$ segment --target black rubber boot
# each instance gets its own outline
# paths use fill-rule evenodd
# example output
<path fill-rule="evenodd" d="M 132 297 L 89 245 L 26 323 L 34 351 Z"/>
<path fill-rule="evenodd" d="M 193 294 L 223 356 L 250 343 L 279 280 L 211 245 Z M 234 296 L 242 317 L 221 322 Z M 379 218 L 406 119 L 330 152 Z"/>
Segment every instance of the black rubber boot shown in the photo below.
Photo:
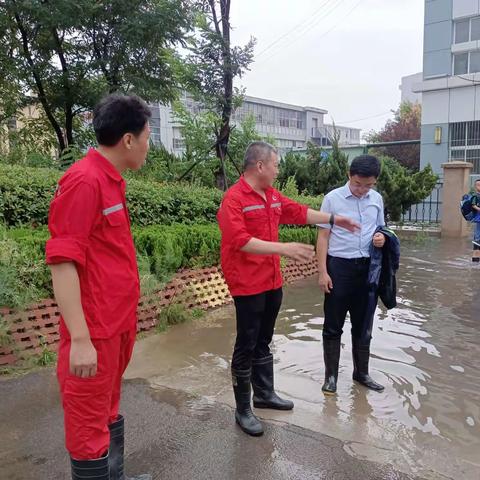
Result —
<path fill-rule="evenodd" d="M 109 452 L 110 480 L 152 480 L 152 476 L 149 474 L 144 474 L 133 477 L 129 477 L 124 474 L 124 417 L 119 414 L 117 421 L 109 425 L 110 435 L 110 448 Z"/>
<path fill-rule="evenodd" d="M 294 406 L 293 402 L 289 400 L 284 400 L 277 395 L 274 389 L 273 354 L 259 359 L 254 359 L 252 362 L 252 383 L 254 395 L 253 398 L 253 404 L 255 408 L 260 408 L 280 410 L 292 410 Z"/>
<path fill-rule="evenodd" d="M 104 457 L 92 460 L 76 460 L 71 457 L 71 468 L 72 480 L 82 480 L 86 479 L 95 480 L 109 480 L 109 457 L 107 453 Z"/>
<path fill-rule="evenodd" d="M 322 387 L 322 390 L 325 395 L 334 395 L 337 389 L 337 385 L 341 344 L 341 338 L 333 338 L 323 337 L 324 365 L 325 363 L 325 381 Z"/>
<path fill-rule="evenodd" d="M 473 246 L 472 261 L 472 262 L 479 263 L 480 261 L 480 242 L 478 242 L 474 240 L 475 241 L 472 241 Z"/>
<path fill-rule="evenodd" d="M 245 433 L 254 436 L 261 436 L 263 433 L 263 427 L 261 423 L 251 410 L 251 370 L 234 370 L 232 367 L 232 381 L 236 404 L 235 418 L 236 422 Z"/>
<path fill-rule="evenodd" d="M 358 340 L 352 339 L 352 352 L 354 369 L 353 374 L 353 379 L 359 383 L 372 390 L 380 392 L 384 390 L 384 387 L 373 380 L 369 375 L 369 367 L 370 345 L 369 343 L 365 344 L 361 344 Z"/>

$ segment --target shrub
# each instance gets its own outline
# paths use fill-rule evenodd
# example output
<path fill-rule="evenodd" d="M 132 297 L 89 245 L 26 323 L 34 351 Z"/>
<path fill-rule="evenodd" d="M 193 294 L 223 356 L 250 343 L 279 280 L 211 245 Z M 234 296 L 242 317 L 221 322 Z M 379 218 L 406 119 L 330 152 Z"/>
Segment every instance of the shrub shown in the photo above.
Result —
<path fill-rule="evenodd" d="M 185 183 L 158 183 L 153 181 L 129 179 L 127 189 L 127 201 L 132 225 L 143 226 L 160 224 L 165 225 L 180 223 L 192 225 L 215 223 L 216 214 L 223 195 L 218 189 L 195 186 Z M 0 221 L 9 227 L 46 225 L 49 207 L 58 181 L 61 175 L 61 171 L 50 169 L 0 165 Z M 292 198 L 301 203 L 304 203 L 314 208 L 320 208 L 321 197 L 309 197 L 296 194 Z"/>
<path fill-rule="evenodd" d="M 216 224 L 202 225 L 176 225 L 166 226 L 134 227 L 133 232 L 137 253 L 142 290 L 143 294 L 150 293 L 158 289 L 164 283 L 168 281 L 179 268 L 198 268 L 218 265 L 220 260 L 220 232 Z M 45 243 L 49 236 L 47 228 L 0 230 L 0 306 L 23 307 L 29 303 L 52 295 L 50 272 L 44 260 Z M 311 227 L 281 227 L 280 232 L 280 240 L 286 242 L 301 242 L 315 244 L 316 229 Z"/>

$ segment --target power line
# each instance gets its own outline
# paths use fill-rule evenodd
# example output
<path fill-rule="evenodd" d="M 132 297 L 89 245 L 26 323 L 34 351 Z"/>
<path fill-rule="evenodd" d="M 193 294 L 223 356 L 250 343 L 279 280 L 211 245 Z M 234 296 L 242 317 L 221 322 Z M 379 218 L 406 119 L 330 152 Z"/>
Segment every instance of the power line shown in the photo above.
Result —
<path fill-rule="evenodd" d="M 327 17 L 334 11 L 343 3 L 347 0 L 333 0 L 336 2 L 328 7 L 319 17 L 315 18 L 315 16 L 308 21 L 304 27 L 297 31 L 298 35 L 290 44 L 290 45 L 299 39 L 303 37 L 305 33 L 316 27 L 321 21 Z M 266 57 L 269 58 L 277 53 L 282 50 L 281 48 L 276 50 L 270 55 Z M 291 33 L 297 29 L 293 28 L 290 32 Z M 285 37 L 287 36 L 285 33 Z"/>
<path fill-rule="evenodd" d="M 336 23 L 332 27 L 316 38 L 317 42 L 321 38 L 325 37 L 327 35 L 337 27 L 342 22 L 351 15 L 360 4 L 364 0 L 358 0 L 356 4 Z M 301 35 L 294 39 L 288 46 L 290 46 L 299 40 L 319 24 L 321 19 L 312 25 L 301 33 Z M 342 2 L 336 4 L 323 18 L 327 17 L 331 13 L 342 4 L 344 0 L 340 1 Z M 275 51 L 270 55 L 261 60 L 265 62 L 277 54 L 281 49 Z"/>
<path fill-rule="evenodd" d="M 263 54 L 267 51 L 272 47 L 302 26 L 305 23 L 311 22 L 312 18 L 316 17 L 327 3 L 334 0 L 326 0 L 319 8 L 306 17 L 300 22 L 293 27 L 288 31 L 279 37 L 267 46 L 257 54 L 257 57 Z"/>
<path fill-rule="evenodd" d="M 387 114 L 391 114 L 392 112 L 390 109 L 389 111 L 383 112 L 379 114 L 373 115 L 371 116 L 358 119 L 355 120 L 345 121 L 338 122 L 338 125 L 343 125 L 347 124 L 354 123 L 379 117 L 384 116 Z"/>
<path fill-rule="evenodd" d="M 327 35 L 337 27 L 340 23 L 348 18 L 360 4 L 363 0 L 358 0 L 358 2 L 346 13 L 342 19 L 325 32 L 318 37 L 317 36 L 317 40 Z"/>

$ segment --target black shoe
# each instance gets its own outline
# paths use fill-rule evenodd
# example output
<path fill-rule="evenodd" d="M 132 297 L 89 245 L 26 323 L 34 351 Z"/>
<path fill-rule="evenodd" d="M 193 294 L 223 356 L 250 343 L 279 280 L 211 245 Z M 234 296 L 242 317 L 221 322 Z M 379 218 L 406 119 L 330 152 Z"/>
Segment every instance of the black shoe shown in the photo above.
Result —
<path fill-rule="evenodd" d="M 108 453 L 104 457 L 92 460 L 76 460 L 71 457 L 71 468 L 72 480 L 82 480 L 86 479 L 95 480 L 109 480 L 109 458 Z"/>
<path fill-rule="evenodd" d="M 251 370 L 234 370 L 232 367 L 232 381 L 236 404 L 235 418 L 237 423 L 244 432 L 252 436 L 261 436 L 263 433 L 263 427 L 261 423 L 251 410 L 251 386 L 250 382 L 251 378 Z"/>
<path fill-rule="evenodd" d="M 325 363 L 325 381 L 322 387 L 322 392 L 326 395 L 332 395 L 336 393 L 338 376 L 339 364 L 341 345 L 341 337 L 333 338 L 323 337 L 324 365 Z"/>
<path fill-rule="evenodd" d="M 110 469 L 110 480 L 152 480 L 152 476 L 149 474 L 144 474 L 133 477 L 129 477 L 124 474 L 124 417 L 119 414 L 117 421 L 109 425 L 110 435 L 109 465 Z"/>
<path fill-rule="evenodd" d="M 384 386 L 374 381 L 369 375 L 369 367 L 370 345 L 369 343 L 361 344 L 358 340 L 352 339 L 352 352 L 354 368 L 353 375 L 353 380 L 372 390 L 380 392 L 384 390 Z"/>
<path fill-rule="evenodd" d="M 274 389 L 273 357 L 271 354 L 263 358 L 252 360 L 252 384 L 254 393 L 253 400 L 253 404 L 255 408 L 260 408 L 282 410 L 291 410 L 295 407 L 292 401 L 283 399 L 278 396 Z"/>

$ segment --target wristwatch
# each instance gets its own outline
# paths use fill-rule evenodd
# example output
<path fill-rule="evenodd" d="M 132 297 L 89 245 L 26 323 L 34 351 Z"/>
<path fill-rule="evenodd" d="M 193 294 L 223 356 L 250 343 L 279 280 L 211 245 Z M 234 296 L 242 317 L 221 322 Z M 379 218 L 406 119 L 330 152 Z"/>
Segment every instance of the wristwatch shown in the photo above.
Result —
<path fill-rule="evenodd" d="M 334 225 L 334 219 L 335 215 L 333 213 L 330 215 L 329 224 L 333 227 Z"/>

